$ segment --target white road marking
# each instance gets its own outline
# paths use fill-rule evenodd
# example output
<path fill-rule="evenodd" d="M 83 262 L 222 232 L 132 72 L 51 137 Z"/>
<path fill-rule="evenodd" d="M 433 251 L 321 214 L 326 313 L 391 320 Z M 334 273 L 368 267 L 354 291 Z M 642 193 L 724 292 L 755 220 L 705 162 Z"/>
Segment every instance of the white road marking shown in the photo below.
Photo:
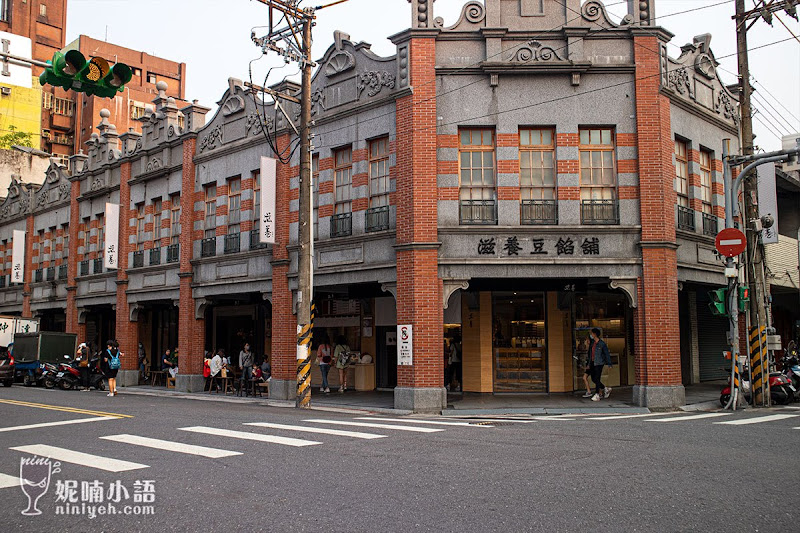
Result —
<path fill-rule="evenodd" d="M 363 422 L 341 421 L 335 420 L 313 419 L 303 420 L 305 422 L 340 425 L 375 428 L 380 429 L 388 429 L 413 432 L 426 433 L 445 431 L 441 429 L 418 427 L 413 427 L 385 424 L 379 424 Z"/>
<path fill-rule="evenodd" d="M 102 436 L 101 439 L 124 443 L 192 455 L 196 455 L 211 458 L 221 458 L 243 454 L 239 452 L 214 448 L 194 445 L 127 434 L 120 434 L 118 435 Z"/>
<path fill-rule="evenodd" d="M 708 418 L 727 416 L 732 413 L 706 413 L 704 414 L 700 414 L 684 416 L 680 416 L 668 418 L 656 419 L 646 421 L 650 422 L 675 422 Z"/>
<path fill-rule="evenodd" d="M 440 421 L 416 419 L 402 419 L 392 418 L 370 417 L 356 417 L 355 420 L 364 420 L 383 421 L 390 422 L 411 423 L 435 425 L 450 426 L 461 426 L 483 428 L 492 428 L 492 425 L 477 425 L 473 423 L 466 422 L 444 421 Z"/>
<path fill-rule="evenodd" d="M 567 418 L 560 415 L 555 415 L 553 416 L 536 416 L 532 417 L 533 420 L 546 421 L 574 421 L 576 418 Z"/>
<path fill-rule="evenodd" d="M 387 436 L 371 433 L 357 432 L 324 428 L 320 428 L 304 426 L 296 426 L 272 423 L 258 422 L 253 423 L 245 423 L 244 425 L 294 431 L 341 436 L 362 439 L 373 439 L 384 438 Z"/>
<path fill-rule="evenodd" d="M 321 442 L 269 435 L 207 427 L 199 426 L 194 427 L 178 428 L 179 430 L 211 435 L 220 436 L 278 444 L 296 447 L 300 447 L 314 445 L 322 444 Z"/>
<path fill-rule="evenodd" d="M 774 414 L 764 416 L 754 417 L 715 423 L 721 425 L 744 425 L 761 423 L 798 417 L 800 415 L 790 414 Z"/>
<path fill-rule="evenodd" d="M 670 415 L 674 413 L 648 413 L 646 414 L 620 415 L 612 415 L 596 417 L 587 418 L 587 420 L 611 420 L 622 419 L 641 418 L 648 417 Z"/>
<path fill-rule="evenodd" d="M 111 472 L 120 472 L 146 468 L 150 467 L 147 465 L 99 456 L 57 447 L 41 444 L 24 446 L 12 447 L 9 449 L 40 456 L 47 457 L 69 463 L 71 463 Z"/>
<path fill-rule="evenodd" d="M 475 423 L 516 423 L 527 424 L 534 423 L 537 421 L 530 419 L 520 419 L 486 418 L 472 418 L 471 420 Z"/>
<path fill-rule="evenodd" d="M 18 426 L 0 428 L 0 432 L 7 432 L 41 428 L 44 427 L 67 425 L 91 422 L 111 420 L 121 420 L 118 417 L 105 416 L 101 417 L 84 418 L 72 420 L 65 420 L 53 422 L 41 423 Z"/>
<path fill-rule="evenodd" d="M 20 485 L 20 481 L 18 476 L 12 476 L 5 474 L 0 473 L 0 489 L 14 487 Z"/>

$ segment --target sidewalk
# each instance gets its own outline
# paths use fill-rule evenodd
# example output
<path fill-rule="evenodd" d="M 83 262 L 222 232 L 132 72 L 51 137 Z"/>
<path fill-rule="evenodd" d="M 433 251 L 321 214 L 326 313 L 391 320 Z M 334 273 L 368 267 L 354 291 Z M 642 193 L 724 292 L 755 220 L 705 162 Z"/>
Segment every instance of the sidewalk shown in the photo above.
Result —
<path fill-rule="evenodd" d="M 595 402 L 582 397 L 582 393 L 526 394 L 508 394 L 448 393 L 447 408 L 442 411 L 442 416 L 460 417 L 471 416 L 579 414 L 616 413 L 638 414 L 651 412 L 648 408 L 634 406 L 631 401 L 632 387 L 613 388 L 610 398 Z M 312 409 L 342 412 L 367 412 L 400 415 L 408 415 L 410 411 L 394 409 L 393 391 L 346 392 L 322 394 L 315 387 L 312 391 Z M 143 386 L 121 388 L 123 394 L 154 396 L 234 403 L 245 403 L 276 407 L 294 407 L 294 401 L 276 400 L 265 397 L 243 397 L 203 392 L 191 393 L 177 392 L 171 388 Z M 710 410 L 719 408 L 718 398 L 722 382 L 686 386 L 686 406 L 679 408 L 683 410 Z"/>

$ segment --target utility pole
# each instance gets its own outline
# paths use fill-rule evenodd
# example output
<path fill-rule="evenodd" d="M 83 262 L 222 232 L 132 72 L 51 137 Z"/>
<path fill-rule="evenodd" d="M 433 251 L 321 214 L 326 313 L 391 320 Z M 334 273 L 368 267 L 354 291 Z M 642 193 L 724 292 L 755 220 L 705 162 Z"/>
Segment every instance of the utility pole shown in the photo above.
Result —
<path fill-rule="evenodd" d="M 782 10 L 792 17 L 797 19 L 796 6 L 800 0 L 757 0 L 755 9 L 747 11 L 744 0 L 736 0 L 736 13 L 733 18 L 736 22 L 738 66 L 740 86 L 741 150 L 744 157 L 752 156 L 754 152 L 750 77 L 747 41 L 747 31 L 760 17 L 771 25 L 773 15 Z M 759 218 L 758 203 L 757 180 L 750 176 L 744 175 L 744 216 L 741 222 L 747 237 L 746 268 L 748 282 L 751 296 L 749 313 L 751 326 L 759 329 L 766 326 L 768 318 L 767 305 L 766 282 L 763 261 L 763 246 L 760 240 L 760 233 L 748 225 Z M 758 392 L 754 389 L 754 397 L 760 396 Z"/>

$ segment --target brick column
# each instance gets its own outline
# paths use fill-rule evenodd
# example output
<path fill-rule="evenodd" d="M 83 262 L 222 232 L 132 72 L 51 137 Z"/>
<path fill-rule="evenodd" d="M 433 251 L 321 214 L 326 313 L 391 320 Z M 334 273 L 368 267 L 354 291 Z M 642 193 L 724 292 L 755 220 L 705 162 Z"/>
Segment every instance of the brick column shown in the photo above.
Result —
<path fill-rule="evenodd" d="M 680 336 L 678 312 L 677 264 L 674 206 L 676 202 L 672 156 L 675 147 L 671 132 L 669 99 L 660 93 L 660 74 L 659 52 L 662 40 L 651 31 L 634 29 L 635 80 L 642 237 L 642 277 L 640 281 L 641 298 L 636 315 L 636 384 L 633 390 L 634 401 L 639 405 L 660 408 L 676 407 L 685 403 L 685 394 L 681 379 Z"/>
<path fill-rule="evenodd" d="M 276 182 L 276 243 L 272 248 L 272 352 L 271 356 L 272 378 L 270 385 L 270 397 L 276 399 L 293 400 L 296 396 L 296 388 L 297 378 L 296 374 L 297 318 L 292 306 L 292 294 L 288 284 L 288 277 L 290 260 L 287 248 L 289 243 L 290 207 L 290 180 L 292 176 L 292 165 L 278 162 Z M 277 149 L 283 151 L 288 147 L 290 140 L 289 135 L 282 135 L 277 140 Z"/>
<path fill-rule="evenodd" d="M 131 233 L 130 222 L 130 190 L 129 181 L 131 177 L 131 164 L 129 160 L 120 165 L 119 217 L 117 285 L 116 308 L 116 339 L 119 344 L 119 349 L 122 354 L 121 361 L 122 365 L 118 377 L 119 386 L 133 386 L 138 384 L 137 354 L 138 332 L 137 323 L 131 322 L 127 295 L 128 281 L 127 271 L 130 248 L 129 239 Z"/>
<path fill-rule="evenodd" d="M 436 133 L 435 32 L 413 31 L 409 44 L 409 68 L 413 93 L 398 99 L 396 104 L 397 142 L 396 220 L 397 317 L 398 324 L 411 324 L 413 328 L 413 366 L 398 366 L 398 385 L 394 393 L 395 408 L 422 412 L 441 411 L 446 405 L 446 391 L 443 386 L 443 362 L 441 354 L 443 342 L 442 282 L 438 274 L 437 169 Z"/>
<path fill-rule="evenodd" d="M 76 180 L 71 182 L 70 199 L 70 206 L 69 243 L 67 265 L 67 282 L 66 286 L 67 294 L 66 325 L 66 332 L 78 334 L 78 342 L 85 342 L 85 324 L 79 325 L 77 302 L 76 298 L 77 292 L 77 284 L 76 280 L 78 265 L 78 236 L 80 225 L 80 206 L 77 200 L 80 194 L 80 182 Z"/>
<path fill-rule="evenodd" d="M 34 267 L 33 260 L 33 242 L 34 234 L 34 219 L 33 215 L 28 215 L 26 219 L 26 231 L 24 264 L 25 262 L 23 285 L 23 304 L 22 317 L 28 318 L 32 317 L 31 310 L 31 285 Z"/>
<path fill-rule="evenodd" d="M 202 312 L 202 302 L 195 302 L 192 289 L 193 269 L 191 262 L 193 256 L 194 222 L 195 166 L 193 159 L 196 149 L 196 136 L 192 135 L 183 142 L 182 179 L 182 199 L 180 216 L 179 259 L 179 330 L 178 335 L 179 373 L 176 379 L 176 390 L 192 392 L 202 391 L 205 381 L 202 375 L 203 355 L 205 344 L 205 322 Z M 197 318 L 198 309 L 202 318 Z"/>

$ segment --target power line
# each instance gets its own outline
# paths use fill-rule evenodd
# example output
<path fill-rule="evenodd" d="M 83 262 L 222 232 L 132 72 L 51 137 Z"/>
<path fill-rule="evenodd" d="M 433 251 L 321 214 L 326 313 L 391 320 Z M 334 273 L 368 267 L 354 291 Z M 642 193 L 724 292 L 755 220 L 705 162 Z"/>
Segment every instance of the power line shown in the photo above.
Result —
<path fill-rule="evenodd" d="M 792 127 L 771 104 L 762 97 L 761 97 L 754 92 L 750 95 L 762 106 L 762 111 L 768 115 L 775 122 L 776 126 L 780 126 L 780 129 L 787 131 L 787 135 L 792 134 Z M 772 114 L 774 110 L 775 114 Z"/>
<path fill-rule="evenodd" d="M 759 85 L 763 91 L 771 97 L 789 116 L 799 123 L 800 123 L 800 118 L 793 114 L 792 111 L 787 108 L 780 99 L 776 97 L 770 92 L 766 86 L 765 86 L 751 74 L 751 77 L 754 83 Z"/>

